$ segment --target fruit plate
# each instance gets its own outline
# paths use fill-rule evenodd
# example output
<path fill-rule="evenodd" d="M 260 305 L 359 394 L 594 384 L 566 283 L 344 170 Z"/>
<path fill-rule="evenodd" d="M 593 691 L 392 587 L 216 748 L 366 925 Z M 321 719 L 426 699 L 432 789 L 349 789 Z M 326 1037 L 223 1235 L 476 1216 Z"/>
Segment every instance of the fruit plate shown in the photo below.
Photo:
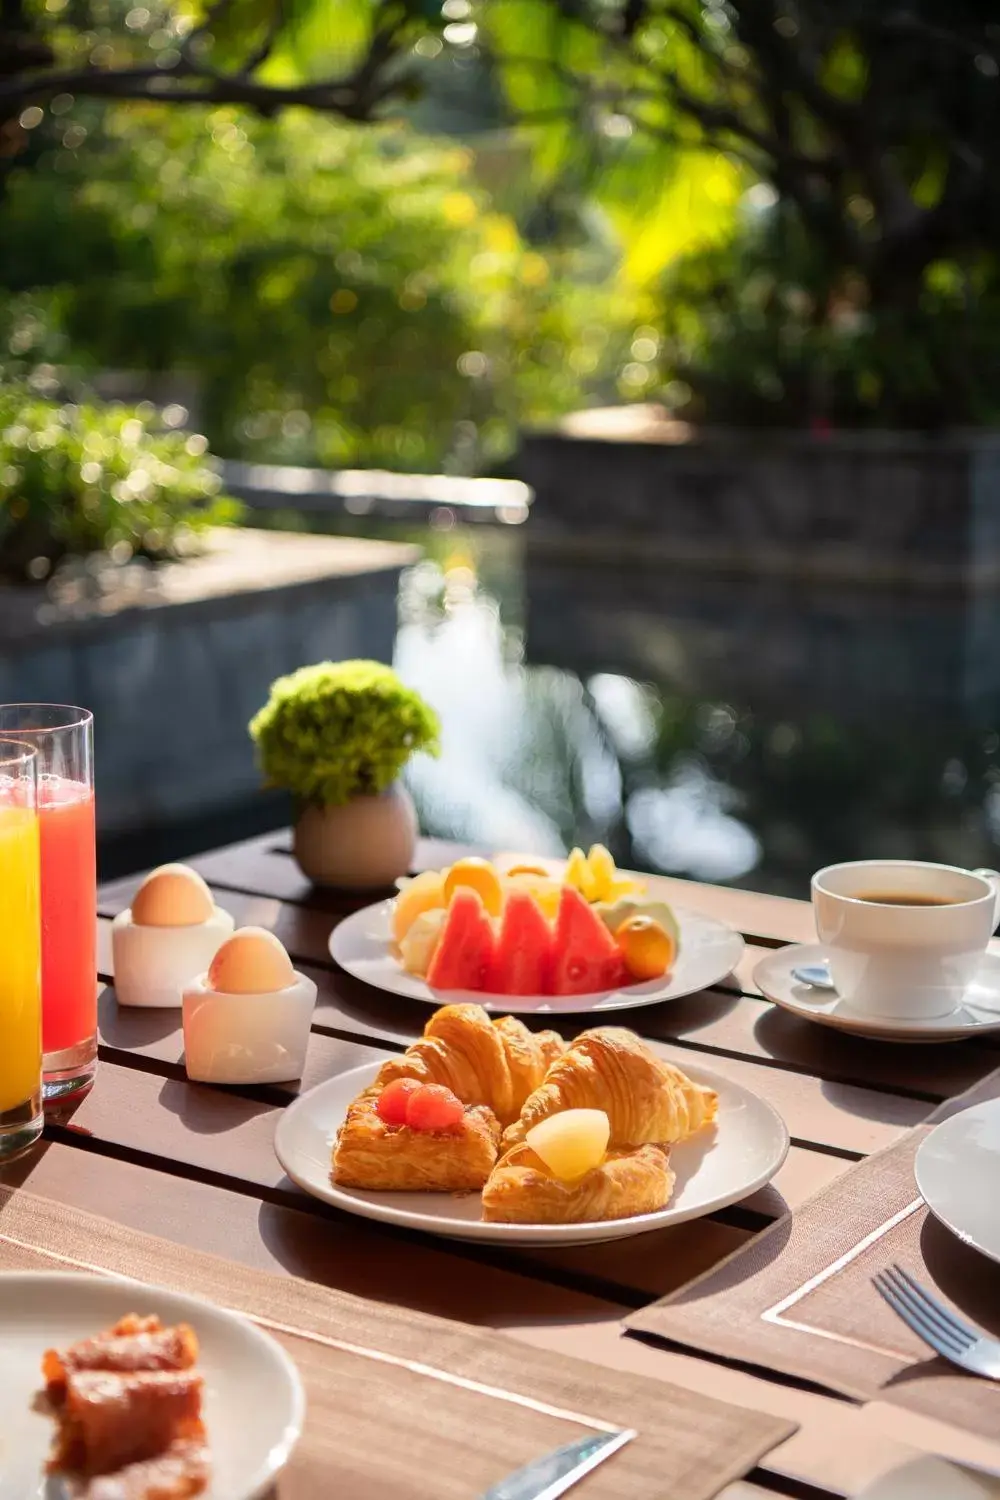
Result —
<path fill-rule="evenodd" d="M 771 1106 L 748 1089 L 703 1067 L 685 1066 L 686 1073 L 695 1082 L 713 1087 L 720 1097 L 717 1124 L 671 1150 L 671 1164 L 677 1179 L 673 1200 L 665 1210 L 631 1218 L 570 1225 L 513 1225 L 483 1222 L 479 1193 L 457 1194 L 370 1192 L 337 1187 L 330 1178 L 332 1143 L 352 1100 L 373 1082 L 382 1064 L 374 1062 L 325 1081 L 286 1108 L 276 1130 L 275 1149 L 284 1171 L 306 1192 L 349 1213 L 451 1238 L 514 1245 L 576 1245 L 625 1238 L 702 1216 L 746 1197 L 769 1182 L 785 1160 L 790 1138 L 783 1120 Z"/>
<path fill-rule="evenodd" d="M 0 1500 L 59 1495 L 66 1486 L 42 1478 L 54 1423 L 35 1397 L 42 1387 L 40 1363 L 46 1348 L 62 1348 L 112 1325 L 128 1313 L 158 1314 L 166 1325 L 185 1321 L 195 1329 L 200 1347 L 198 1366 L 205 1379 L 205 1421 L 212 1458 L 213 1478 L 203 1500 L 253 1500 L 267 1492 L 289 1458 L 302 1430 L 305 1407 L 304 1391 L 294 1365 L 277 1342 L 246 1319 L 191 1296 L 117 1277 L 64 1273 L 7 1273 L 0 1277 Z"/>
<path fill-rule="evenodd" d="M 721 922 L 681 908 L 673 908 L 680 927 L 680 950 L 675 966 L 668 977 L 593 994 L 525 996 L 434 990 L 422 979 L 406 971 L 390 950 L 391 899 L 362 909 L 341 921 L 330 934 L 329 949 L 336 963 L 353 976 L 377 988 L 435 1006 L 472 1000 L 489 1010 L 518 1014 L 554 1012 L 571 1013 L 602 1012 L 646 1006 L 678 998 L 715 985 L 734 969 L 744 952 L 744 940 L 738 933 Z"/>

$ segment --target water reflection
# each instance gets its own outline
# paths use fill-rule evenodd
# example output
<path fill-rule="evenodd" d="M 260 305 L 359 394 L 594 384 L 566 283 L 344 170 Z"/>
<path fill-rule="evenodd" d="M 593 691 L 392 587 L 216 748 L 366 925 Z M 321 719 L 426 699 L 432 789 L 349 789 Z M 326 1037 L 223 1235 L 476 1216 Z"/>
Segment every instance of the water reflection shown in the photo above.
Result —
<path fill-rule="evenodd" d="M 443 759 L 415 767 L 413 785 L 427 830 L 498 847 L 556 853 L 572 843 L 601 839 L 622 863 L 801 896 L 812 870 L 826 861 L 875 855 L 923 857 L 968 865 L 996 864 L 1000 839 L 1000 739 L 994 729 L 1000 690 L 1000 604 L 994 598 L 911 600 L 864 591 L 834 593 L 775 583 L 749 584 L 526 559 L 515 544 L 450 535 L 433 560 L 425 560 L 405 581 L 396 665 L 440 707 L 444 726 Z"/>

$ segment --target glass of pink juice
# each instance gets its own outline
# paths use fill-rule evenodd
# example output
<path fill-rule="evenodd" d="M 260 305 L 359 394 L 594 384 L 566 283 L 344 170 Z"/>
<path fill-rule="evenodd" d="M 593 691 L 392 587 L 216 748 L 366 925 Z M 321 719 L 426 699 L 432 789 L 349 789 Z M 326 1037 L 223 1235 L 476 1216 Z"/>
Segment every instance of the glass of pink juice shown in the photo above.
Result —
<path fill-rule="evenodd" d="M 25 743 L 36 751 L 38 820 L 40 841 L 42 992 L 43 1095 L 47 1106 L 74 1102 L 91 1088 L 97 1068 L 96 883 L 96 842 L 93 779 L 93 718 L 88 710 L 62 705 L 12 704 L 0 706 L 0 737 Z"/>

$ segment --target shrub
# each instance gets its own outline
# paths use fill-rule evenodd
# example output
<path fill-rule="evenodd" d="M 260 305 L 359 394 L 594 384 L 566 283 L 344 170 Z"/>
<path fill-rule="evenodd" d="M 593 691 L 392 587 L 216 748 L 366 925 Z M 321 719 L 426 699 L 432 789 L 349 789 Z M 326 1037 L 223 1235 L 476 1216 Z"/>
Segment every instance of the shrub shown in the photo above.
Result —
<path fill-rule="evenodd" d="M 256 744 L 260 765 L 269 784 L 289 790 L 298 800 L 327 806 L 342 805 L 357 796 L 381 793 L 397 779 L 410 756 L 420 750 L 438 754 L 439 719 L 419 694 L 405 686 L 390 668 L 374 661 L 356 660 L 308 666 L 274 681 L 268 702 L 250 723 L 250 733 Z"/>
<path fill-rule="evenodd" d="M 42 579 L 62 558 L 108 551 L 117 562 L 137 554 L 158 560 L 176 556 L 185 538 L 210 526 L 229 523 L 239 516 L 239 506 L 218 496 L 220 480 L 205 457 L 206 443 L 200 435 L 171 430 L 148 402 L 137 407 L 76 405 L 40 398 L 24 385 L 0 386 L 0 571 L 9 576 Z"/>

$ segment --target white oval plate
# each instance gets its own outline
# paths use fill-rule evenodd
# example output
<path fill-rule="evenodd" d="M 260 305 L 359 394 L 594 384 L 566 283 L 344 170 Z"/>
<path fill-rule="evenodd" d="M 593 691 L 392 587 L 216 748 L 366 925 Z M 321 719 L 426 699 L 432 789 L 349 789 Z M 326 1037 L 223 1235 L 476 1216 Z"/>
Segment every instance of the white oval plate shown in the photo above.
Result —
<path fill-rule="evenodd" d="M 994 1100 L 964 1110 L 939 1124 L 923 1141 L 917 1151 L 914 1168 L 917 1187 L 934 1216 L 963 1241 L 995 1261 L 1000 1262 L 1000 1195 L 996 1192 L 1000 1177 L 1000 1100 Z"/>
<path fill-rule="evenodd" d="M 693 1081 L 713 1087 L 719 1093 L 719 1115 L 715 1127 L 672 1149 L 670 1161 L 678 1179 L 670 1206 L 656 1213 L 624 1219 L 569 1225 L 512 1225 L 483 1222 L 479 1193 L 459 1194 L 369 1192 L 338 1187 L 330 1179 L 332 1143 L 352 1100 L 373 1082 L 382 1064 L 374 1062 L 325 1081 L 290 1105 L 279 1120 L 275 1140 L 276 1153 L 286 1173 L 306 1192 L 345 1211 L 365 1217 L 462 1240 L 481 1240 L 510 1245 L 575 1245 L 623 1238 L 696 1218 L 744 1198 L 768 1183 L 785 1160 L 790 1140 L 783 1120 L 770 1105 L 742 1086 L 699 1066 L 684 1066 Z"/>
<path fill-rule="evenodd" d="M 507 1013 L 588 1013 L 634 1008 L 679 998 L 715 985 L 735 968 L 744 952 L 744 938 L 723 923 L 683 909 L 674 909 L 680 928 L 680 953 L 669 978 L 593 994 L 565 996 L 527 996 L 433 990 L 424 980 L 407 972 L 389 949 L 392 900 L 365 907 L 342 921 L 332 931 L 328 945 L 333 959 L 348 973 L 379 989 L 436 1006 L 472 1000 L 489 1010 Z"/>
<path fill-rule="evenodd" d="M 32 1404 L 43 1385 L 40 1368 L 44 1352 L 96 1334 L 130 1312 L 159 1315 L 165 1323 L 187 1322 L 196 1330 L 200 1346 L 199 1367 L 205 1378 L 205 1419 L 213 1466 L 213 1480 L 203 1500 L 253 1500 L 267 1491 L 287 1461 L 301 1433 L 305 1409 L 304 1391 L 294 1365 L 277 1342 L 244 1318 L 195 1298 L 122 1278 L 60 1273 L 5 1273 L 0 1282 L 0 1500 L 55 1500 L 64 1488 L 60 1480 L 42 1478 L 53 1433 L 53 1420 Z"/>

